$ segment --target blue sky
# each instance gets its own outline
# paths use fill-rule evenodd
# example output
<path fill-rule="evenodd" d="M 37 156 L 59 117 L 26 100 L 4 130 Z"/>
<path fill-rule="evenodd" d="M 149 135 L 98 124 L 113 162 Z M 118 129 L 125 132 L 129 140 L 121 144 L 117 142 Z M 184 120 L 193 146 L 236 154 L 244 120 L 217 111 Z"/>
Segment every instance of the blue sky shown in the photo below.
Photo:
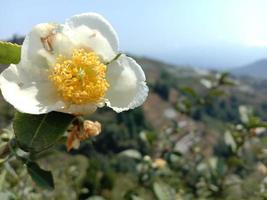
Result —
<path fill-rule="evenodd" d="M 56 22 L 63 23 L 65 19 L 75 14 L 86 12 L 97 12 L 105 16 L 112 24 L 118 33 L 120 38 L 120 44 L 121 50 L 138 55 L 142 55 L 159 59 L 172 63 L 205 67 L 213 67 L 224 68 L 242 65 L 267 56 L 267 0 L 129 0 L 37 0 L 14 0 L 12 1 L 2 1 L 0 9 L 0 39 L 6 39 L 10 37 L 15 33 L 20 35 L 24 35 L 36 24 L 43 22 Z"/>

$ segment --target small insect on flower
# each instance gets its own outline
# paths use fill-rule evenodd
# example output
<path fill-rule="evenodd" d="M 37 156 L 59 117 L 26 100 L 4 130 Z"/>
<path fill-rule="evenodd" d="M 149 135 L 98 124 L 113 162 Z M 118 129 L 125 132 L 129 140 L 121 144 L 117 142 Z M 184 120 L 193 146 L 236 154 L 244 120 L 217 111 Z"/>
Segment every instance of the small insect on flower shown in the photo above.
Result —
<path fill-rule="evenodd" d="M 119 112 L 134 108 L 141 105 L 145 101 L 148 91 L 145 75 L 141 67 L 131 58 L 124 54 L 120 54 L 118 50 L 118 41 L 117 34 L 107 20 L 98 14 L 92 13 L 86 13 L 74 16 L 67 20 L 65 24 L 47 23 L 36 25 L 33 29 L 26 37 L 23 43 L 20 63 L 16 65 L 12 64 L 0 74 L 0 86 L 4 98 L 18 110 L 25 113 L 36 114 L 47 113 L 51 111 L 56 111 L 74 114 L 88 114 L 92 113 L 99 107 L 106 105 L 117 112 Z"/>

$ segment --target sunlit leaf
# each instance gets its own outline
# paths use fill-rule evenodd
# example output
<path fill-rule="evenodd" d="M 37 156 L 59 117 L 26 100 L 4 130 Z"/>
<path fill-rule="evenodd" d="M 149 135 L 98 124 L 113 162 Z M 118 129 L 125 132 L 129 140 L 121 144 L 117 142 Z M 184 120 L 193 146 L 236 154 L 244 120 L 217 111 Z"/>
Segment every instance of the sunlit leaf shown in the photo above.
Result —
<path fill-rule="evenodd" d="M 246 106 L 242 105 L 240 105 L 238 109 L 239 109 L 240 118 L 243 123 L 245 124 L 249 122 L 249 119 L 252 114 L 252 109 Z"/>
<path fill-rule="evenodd" d="M 118 155 L 123 156 L 124 156 L 135 159 L 141 159 L 142 157 L 141 153 L 139 151 L 132 149 L 127 149 L 129 150 L 125 150 L 119 153 L 121 154 Z"/>
<path fill-rule="evenodd" d="M 217 89 L 213 90 L 211 90 L 208 92 L 208 96 L 211 97 L 218 97 L 224 95 L 224 91 Z"/>
<path fill-rule="evenodd" d="M 200 82 L 202 85 L 209 89 L 213 86 L 211 81 L 207 79 L 201 79 Z"/>
<path fill-rule="evenodd" d="M 158 200 L 175 200 L 175 190 L 171 187 L 165 183 L 159 182 L 155 182 L 153 185 L 153 190 Z"/>
<path fill-rule="evenodd" d="M 231 150 L 234 152 L 236 151 L 237 147 L 237 145 L 231 133 L 232 132 L 226 131 L 224 135 L 224 139 L 226 144 L 229 146 L 230 146 Z"/>
<path fill-rule="evenodd" d="M 218 81 L 220 85 L 234 86 L 235 84 L 236 83 L 229 78 L 230 74 L 226 72 L 221 74 L 220 74 L 218 78 Z"/>
<path fill-rule="evenodd" d="M 4 190 L 3 189 L 4 183 L 6 178 L 7 172 L 6 170 L 2 170 L 2 172 L 0 174 L 0 191 Z"/>
<path fill-rule="evenodd" d="M 86 199 L 87 200 L 105 200 L 103 197 L 99 196 L 92 196 Z"/>
<path fill-rule="evenodd" d="M 181 91 L 187 94 L 192 96 L 193 97 L 198 98 L 198 95 L 194 89 L 189 87 L 183 87 L 182 86 Z"/>
<path fill-rule="evenodd" d="M 131 196 L 132 200 L 144 200 L 144 199 L 138 196 L 134 195 Z"/>
<path fill-rule="evenodd" d="M 7 42 L 0 41 L 0 64 L 11 64 L 11 63 L 15 64 L 19 63 L 21 55 L 21 47 L 19 45 Z"/>

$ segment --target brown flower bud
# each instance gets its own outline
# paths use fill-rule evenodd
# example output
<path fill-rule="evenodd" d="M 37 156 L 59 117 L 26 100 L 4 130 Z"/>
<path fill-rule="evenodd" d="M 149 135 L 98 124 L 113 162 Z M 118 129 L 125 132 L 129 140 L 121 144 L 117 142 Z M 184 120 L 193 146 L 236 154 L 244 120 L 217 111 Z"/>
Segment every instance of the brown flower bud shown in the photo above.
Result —
<path fill-rule="evenodd" d="M 96 121 L 94 122 L 89 120 L 85 120 L 83 124 L 83 134 L 81 134 L 79 135 L 79 139 L 82 141 L 88 138 L 90 138 L 98 135 L 101 131 L 101 125 L 100 123 Z"/>
<path fill-rule="evenodd" d="M 155 168 L 159 168 L 160 169 L 165 167 L 166 165 L 166 161 L 165 160 L 160 158 L 156 158 L 152 164 L 153 167 Z"/>
<path fill-rule="evenodd" d="M 101 125 L 98 121 L 94 122 L 89 120 L 85 120 L 82 125 L 84 127 L 80 127 L 78 124 L 73 126 L 70 133 L 69 133 L 66 145 L 67 146 L 67 150 L 69 151 L 73 148 L 77 149 L 78 147 L 79 149 L 80 142 L 95 136 L 99 134 L 101 131 Z"/>

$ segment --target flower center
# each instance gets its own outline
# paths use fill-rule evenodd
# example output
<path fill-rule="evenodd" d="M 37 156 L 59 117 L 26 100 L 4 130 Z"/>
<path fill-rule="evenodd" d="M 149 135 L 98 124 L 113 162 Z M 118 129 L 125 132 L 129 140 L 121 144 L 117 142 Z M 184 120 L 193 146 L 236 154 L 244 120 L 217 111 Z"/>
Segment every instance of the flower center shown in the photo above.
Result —
<path fill-rule="evenodd" d="M 61 97 L 67 102 L 75 104 L 98 103 L 102 101 L 105 94 L 109 86 L 109 85 L 105 78 L 106 76 L 106 66 L 101 62 L 99 57 L 93 52 L 89 52 L 84 49 L 75 49 L 70 60 L 61 55 L 57 57 L 57 61 L 54 68 L 51 69 L 49 78 L 54 84 Z"/>

